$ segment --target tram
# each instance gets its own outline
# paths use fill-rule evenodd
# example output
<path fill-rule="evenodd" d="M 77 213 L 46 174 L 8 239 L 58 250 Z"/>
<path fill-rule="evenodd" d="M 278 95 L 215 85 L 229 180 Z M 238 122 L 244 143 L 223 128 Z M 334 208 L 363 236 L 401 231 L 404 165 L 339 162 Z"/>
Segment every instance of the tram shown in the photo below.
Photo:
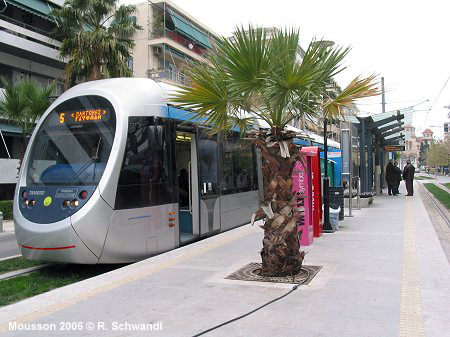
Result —
<path fill-rule="evenodd" d="M 84 264 L 135 262 L 197 240 L 248 223 L 258 207 L 259 192 L 262 188 L 261 168 L 254 146 L 240 139 L 237 133 L 224 140 L 213 139 L 198 125 L 186 121 L 190 119 L 190 113 L 167 104 L 174 87 L 150 79 L 118 78 L 83 83 L 72 88 L 56 99 L 41 118 L 32 136 L 23 160 L 16 188 L 13 210 L 16 236 L 22 255 L 27 259 Z"/>
<path fill-rule="evenodd" d="M 241 142 L 237 134 L 222 142 L 207 136 L 199 126 L 181 123 L 189 118 L 187 112 L 167 105 L 167 96 L 172 87 L 149 79 L 122 78 L 89 82 L 74 87 L 59 97 L 49 108 L 38 123 L 24 158 L 16 189 L 14 208 L 14 219 L 18 244 L 24 258 L 61 262 L 92 264 L 133 262 L 177 247 L 191 241 L 239 226 L 249 221 L 258 206 L 258 180 L 255 150 L 251 145 Z"/>

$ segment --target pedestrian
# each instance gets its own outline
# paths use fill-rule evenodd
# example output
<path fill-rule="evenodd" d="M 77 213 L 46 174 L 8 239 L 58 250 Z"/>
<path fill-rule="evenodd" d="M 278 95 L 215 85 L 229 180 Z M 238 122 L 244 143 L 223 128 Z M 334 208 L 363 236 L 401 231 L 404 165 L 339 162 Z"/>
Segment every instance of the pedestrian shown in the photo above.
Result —
<path fill-rule="evenodd" d="M 397 195 L 396 191 L 397 181 L 397 176 L 395 168 L 392 160 L 389 160 L 389 161 L 386 167 L 386 171 L 385 175 L 388 187 L 388 195 L 392 195 L 395 196 Z"/>
<path fill-rule="evenodd" d="M 410 160 L 407 160 L 407 164 L 404 168 L 403 173 L 403 180 L 405 180 L 405 184 L 406 186 L 407 192 L 406 196 L 413 196 L 414 191 L 413 188 L 413 184 L 415 169 L 416 168 L 412 165 Z"/>
<path fill-rule="evenodd" d="M 394 166 L 397 178 L 396 193 L 396 194 L 400 194 L 399 189 L 400 183 L 402 179 L 402 174 L 401 170 L 398 166 L 398 162 L 396 160 L 394 163 Z"/>

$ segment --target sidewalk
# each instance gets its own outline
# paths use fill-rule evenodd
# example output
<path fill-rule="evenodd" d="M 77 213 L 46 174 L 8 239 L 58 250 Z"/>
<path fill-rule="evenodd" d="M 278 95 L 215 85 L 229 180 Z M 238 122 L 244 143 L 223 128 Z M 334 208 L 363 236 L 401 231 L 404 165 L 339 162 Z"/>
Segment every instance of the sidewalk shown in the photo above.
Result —
<path fill-rule="evenodd" d="M 371 207 L 354 212 L 354 216 L 340 223 L 341 231 L 316 238 L 312 246 L 303 248 L 307 253 L 304 264 L 324 266 L 309 285 L 302 286 L 286 297 L 244 318 L 211 332 L 206 336 L 359 336 L 406 336 L 447 336 L 450 329 L 450 268 L 421 199 L 417 187 L 415 197 L 391 197 L 384 195 L 376 198 Z M 245 226 L 79 283 L 64 287 L 0 309 L 0 333 L 6 336 L 63 336 L 67 335 L 124 336 L 190 336 L 243 314 L 287 292 L 293 285 L 224 280 L 226 276 L 250 262 L 260 262 L 259 251 L 261 247 L 262 231 L 259 227 Z M 145 323 L 162 322 L 162 331 L 111 331 L 115 323 Z M 55 324 L 56 331 L 11 331 L 10 322 L 20 324 Z M 61 322 L 81 322 L 83 331 L 60 331 Z M 102 331 L 103 326 L 110 331 Z"/>
<path fill-rule="evenodd" d="M 3 220 L 3 233 L 10 232 L 14 232 L 14 224 L 13 220 Z M 1 231 L 0 234 L 2 234 Z"/>

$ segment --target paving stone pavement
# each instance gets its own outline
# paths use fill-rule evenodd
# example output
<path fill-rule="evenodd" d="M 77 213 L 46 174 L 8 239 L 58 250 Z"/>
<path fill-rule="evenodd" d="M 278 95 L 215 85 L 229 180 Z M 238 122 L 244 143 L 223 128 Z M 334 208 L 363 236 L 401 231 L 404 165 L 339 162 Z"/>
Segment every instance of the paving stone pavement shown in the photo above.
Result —
<path fill-rule="evenodd" d="M 450 329 L 450 267 L 417 189 L 414 197 L 389 197 L 385 195 L 377 197 L 371 207 L 353 212 L 354 216 L 340 223 L 340 231 L 315 238 L 313 245 L 302 248 L 307 252 L 305 264 L 324 266 L 309 285 L 301 286 L 286 297 L 244 318 L 206 334 L 206 336 L 369 336 L 447 336 Z M 259 261 L 262 233 L 260 227 L 247 225 L 225 233 L 96 277 L 34 297 L 0 309 L 0 333 L 6 336 L 57 336 L 61 335 L 86 336 L 192 336 L 216 325 L 245 313 L 289 291 L 292 285 L 226 280 L 226 276 L 250 262 Z M 162 322 L 162 331 L 133 331 L 129 325 L 126 331 L 112 331 L 118 324 Z M 11 324 L 55 324 L 57 331 L 20 332 L 11 330 Z M 61 331 L 61 324 L 67 322 L 81 322 L 82 331 Z"/>

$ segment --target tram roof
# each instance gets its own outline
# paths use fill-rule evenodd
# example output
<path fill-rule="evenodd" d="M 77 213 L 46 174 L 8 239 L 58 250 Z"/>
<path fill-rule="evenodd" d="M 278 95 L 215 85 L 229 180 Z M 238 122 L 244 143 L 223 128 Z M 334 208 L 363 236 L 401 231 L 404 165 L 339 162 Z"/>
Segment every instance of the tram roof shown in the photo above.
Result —
<path fill-rule="evenodd" d="M 128 110 L 137 112 L 142 109 L 142 113 L 148 113 L 153 110 L 148 108 L 158 105 L 169 105 L 168 117 L 173 119 L 186 120 L 190 119 L 193 115 L 187 111 L 171 106 L 170 97 L 175 93 L 180 90 L 177 86 L 172 85 L 150 79 L 136 78 L 117 78 L 103 80 L 86 82 L 78 85 L 63 93 L 52 105 L 49 110 L 56 105 L 69 98 L 89 93 L 109 96 L 121 100 L 127 100 L 127 106 Z M 314 145 L 314 142 L 323 148 L 324 138 L 307 130 L 302 130 L 292 126 L 287 126 L 288 130 L 294 131 L 300 135 L 302 135 L 293 142 L 300 145 Z M 336 149 L 340 149 L 340 143 L 328 139 L 328 146 Z M 145 94 L 151 87 L 161 89 L 160 93 L 154 92 L 151 94 Z M 265 121 L 259 120 L 258 123 L 260 128 L 269 128 L 269 126 Z M 243 115 L 249 113 L 243 111 Z M 140 108 L 139 104 L 144 104 Z"/>
<path fill-rule="evenodd" d="M 301 138 L 297 139 L 294 143 L 301 145 L 310 145 L 309 141 L 319 144 L 324 145 L 324 138 L 314 133 L 307 130 L 303 130 L 289 125 L 287 127 L 288 130 L 294 131 L 301 135 Z M 177 92 L 178 92 L 179 88 L 173 85 L 168 84 L 160 82 L 160 85 L 165 95 L 165 98 L 168 104 L 174 103 L 170 101 L 170 97 Z M 333 140 L 328 139 L 327 142 L 329 147 L 334 147 L 332 148 L 340 149 L 340 143 Z M 268 123 L 260 119 L 258 122 L 260 128 L 269 128 Z"/>

